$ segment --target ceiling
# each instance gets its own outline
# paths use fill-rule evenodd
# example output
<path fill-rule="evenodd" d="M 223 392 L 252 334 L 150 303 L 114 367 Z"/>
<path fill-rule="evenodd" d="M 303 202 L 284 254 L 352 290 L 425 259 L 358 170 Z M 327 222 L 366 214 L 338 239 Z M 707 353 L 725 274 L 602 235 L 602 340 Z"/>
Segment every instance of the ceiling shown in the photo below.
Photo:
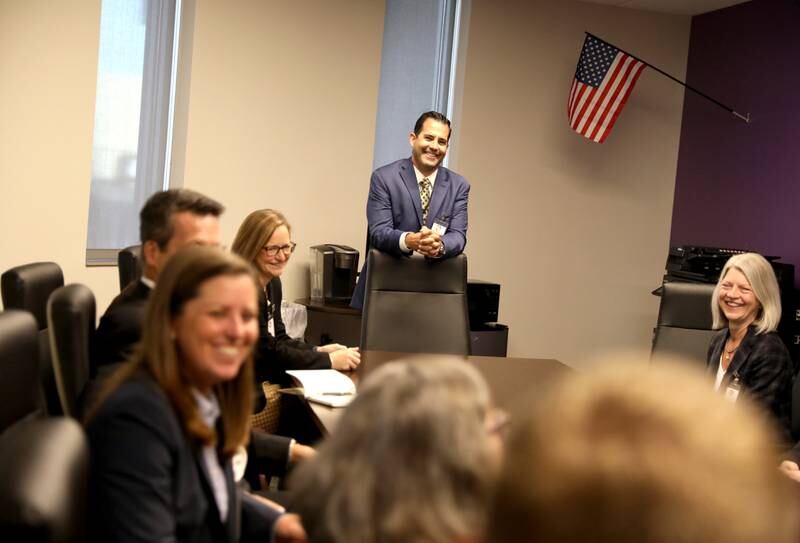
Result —
<path fill-rule="evenodd" d="M 681 15 L 696 15 L 742 3 L 748 0 L 581 0 L 586 2 L 627 8 L 640 10 L 651 11 Z"/>

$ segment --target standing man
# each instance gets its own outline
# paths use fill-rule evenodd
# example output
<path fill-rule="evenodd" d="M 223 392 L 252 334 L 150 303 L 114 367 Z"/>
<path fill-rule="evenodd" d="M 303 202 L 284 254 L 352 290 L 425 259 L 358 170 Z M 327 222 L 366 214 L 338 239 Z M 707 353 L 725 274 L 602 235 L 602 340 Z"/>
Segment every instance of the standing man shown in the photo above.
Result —
<path fill-rule="evenodd" d="M 448 258 L 462 253 L 466 244 L 468 198 L 470 186 L 465 178 L 439 165 L 446 155 L 452 133 L 449 119 L 437 112 L 429 111 L 419 117 L 409 138 L 412 156 L 378 168 L 372 174 L 367 205 L 368 233 L 367 252 L 373 247 L 392 254 L 409 256 L 416 253 L 428 258 Z M 367 270 L 365 261 L 350 306 L 360 309 L 363 305 Z"/>

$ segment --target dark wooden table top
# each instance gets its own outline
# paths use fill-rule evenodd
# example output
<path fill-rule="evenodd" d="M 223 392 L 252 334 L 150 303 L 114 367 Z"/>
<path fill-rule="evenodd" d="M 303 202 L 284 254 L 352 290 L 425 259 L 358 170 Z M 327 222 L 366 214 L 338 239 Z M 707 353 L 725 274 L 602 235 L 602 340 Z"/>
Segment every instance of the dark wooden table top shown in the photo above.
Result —
<path fill-rule="evenodd" d="M 522 415 L 526 405 L 541 391 L 556 379 L 569 373 L 572 369 L 555 359 L 537 359 L 429 354 L 421 354 L 375 351 L 364 351 L 362 355 L 362 362 L 357 370 L 348 374 L 357 385 L 372 371 L 383 364 L 397 360 L 429 361 L 434 364 L 437 360 L 448 359 L 462 360 L 476 367 L 487 381 L 495 405 L 509 412 L 515 417 Z M 309 402 L 308 405 L 315 422 L 323 434 L 330 433 L 346 409 L 328 407 Z"/>

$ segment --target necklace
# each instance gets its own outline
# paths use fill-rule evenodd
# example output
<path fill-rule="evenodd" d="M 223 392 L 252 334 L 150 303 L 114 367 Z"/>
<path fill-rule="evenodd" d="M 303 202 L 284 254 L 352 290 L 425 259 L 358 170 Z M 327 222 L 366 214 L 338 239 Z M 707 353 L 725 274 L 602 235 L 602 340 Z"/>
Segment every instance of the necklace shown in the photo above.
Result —
<path fill-rule="evenodd" d="M 731 349 L 725 348 L 724 349 L 724 360 L 728 362 L 731 358 L 733 354 L 738 348 L 738 343 L 737 345 L 730 348 Z M 728 346 L 732 345 L 732 342 L 728 341 Z"/>

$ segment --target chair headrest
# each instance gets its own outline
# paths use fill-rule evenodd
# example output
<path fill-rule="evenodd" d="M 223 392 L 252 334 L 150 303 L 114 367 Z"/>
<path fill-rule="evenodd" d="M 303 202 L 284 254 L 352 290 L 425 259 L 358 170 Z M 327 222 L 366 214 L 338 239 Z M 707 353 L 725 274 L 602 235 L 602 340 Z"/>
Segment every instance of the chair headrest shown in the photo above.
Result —
<path fill-rule="evenodd" d="M 10 536 L 12 540 L 62 542 L 84 540 L 85 528 L 86 496 L 89 455 L 87 440 L 79 424 L 71 419 L 57 417 L 48 419 L 26 421 L 0 436 L 0 526 L 13 528 Z"/>
<path fill-rule="evenodd" d="M 133 245 L 120 250 L 118 254 L 118 268 L 120 284 L 120 290 L 123 290 L 127 285 L 136 280 L 141 276 L 142 268 L 141 245 Z"/>
<path fill-rule="evenodd" d="M 89 379 L 90 371 L 90 345 L 95 327 L 96 310 L 95 297 L 89 288 L 80 284 L 70 284 L 53 292 L 48 303 L 49 338 L 53 360 L 53 367 L 60 400 L 64 413 L 76 417 L 79 412 L 78 400 Z"/>
<path fill-rule="evenodd" d="M 0 398 L 0 432 L 24 418 L 38 412 L 39 386 L 39 343 L 36 322 L 30 313 L 18 310 L 7 310 L 0 313 Z"/>
<path fill-rule="evenodd" d="M 56 289 L 64 285 L 64 280 L 61 268 L 55 262 L 38 262 L 12 268 L 3 273 L 0 279 L 4 309 L 18 309 L 31 312 L 34 316 L 40 330 L 47 327 L 46 307 L 49 296 Z"/>
<path fill-rule="evenodd" d="M 715 285 L 711 284 L 678 282 L 666 282 L 663 286 L 658 321 L 658 325 L 686 328 L 712 330 L 713 317 L 711 311 L 711 304 L 712 296 Z"/>
<path fill-rule="evenodd" d="M 398 257 L 372 248 L 368 256 L 369 260 L 368 269 L 369 281 L 367 288 L 372 291 L 404 291 L 434 293 L 445 293 L 460 294 L 465 293 L 467 281 L 467 259 L 465 255 L 461 254 L 455 257 L 442 260 L 419 258 Z"/>

